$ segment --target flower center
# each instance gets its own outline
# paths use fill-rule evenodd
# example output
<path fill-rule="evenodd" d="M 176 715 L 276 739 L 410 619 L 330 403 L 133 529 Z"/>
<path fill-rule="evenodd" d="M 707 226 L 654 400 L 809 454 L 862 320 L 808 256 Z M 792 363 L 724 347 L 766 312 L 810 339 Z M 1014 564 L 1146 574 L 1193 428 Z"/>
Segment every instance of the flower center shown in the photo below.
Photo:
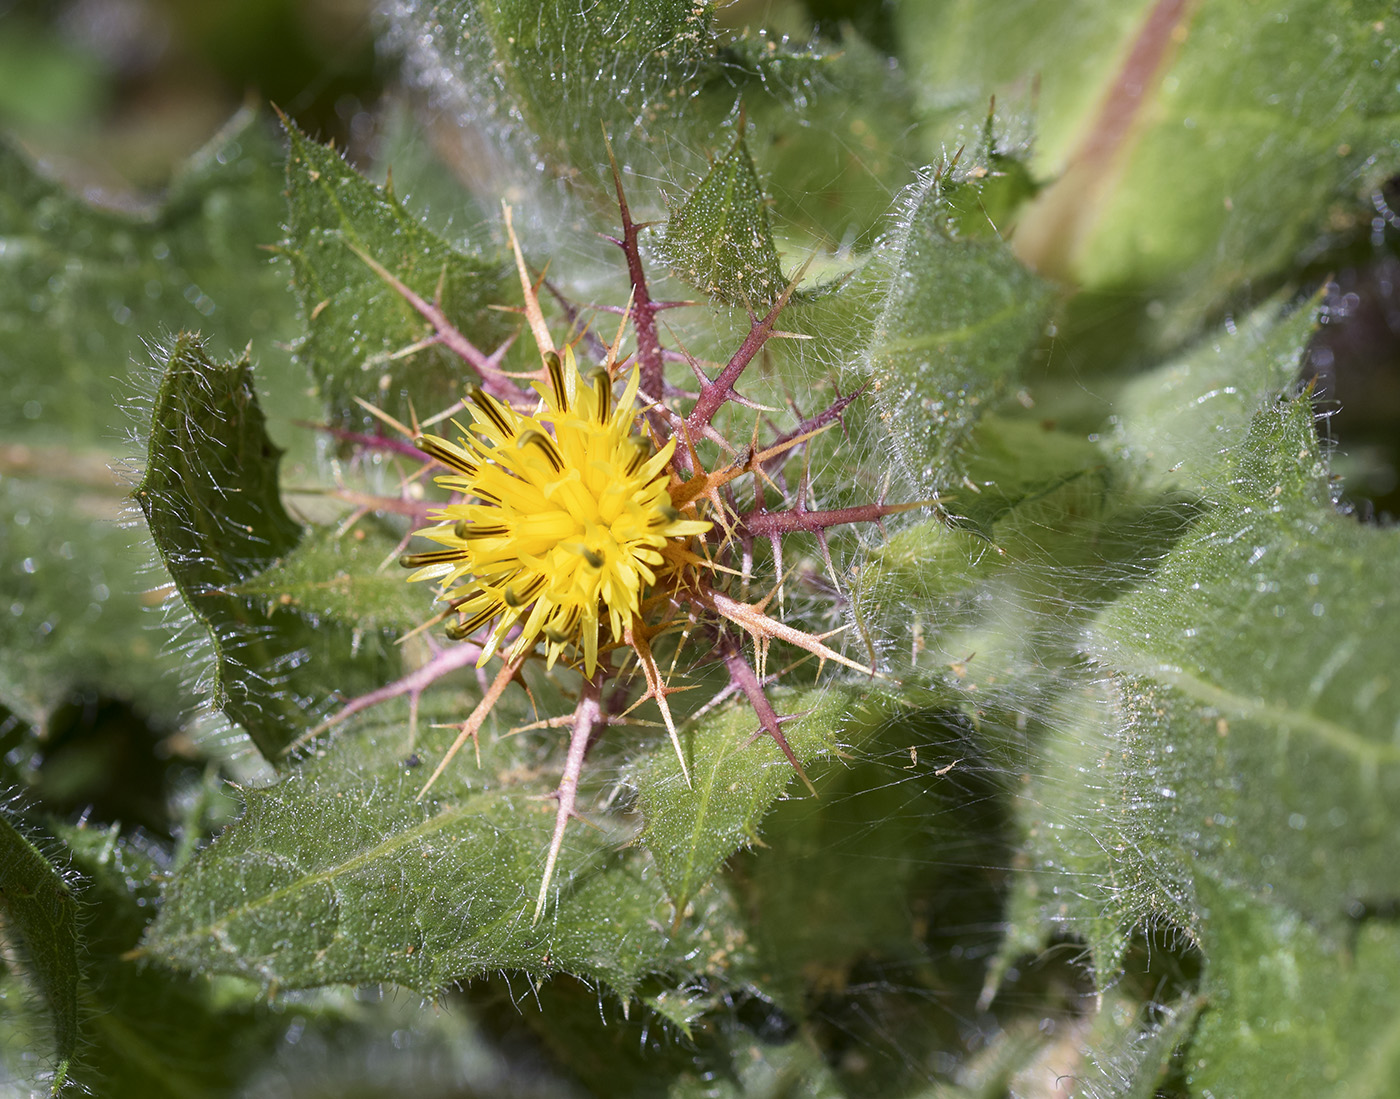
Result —
<path fill-rule="evenodd" d="M 710 529 L 707 521 L 684 518 L 671 503 L 666 469 L 675 440 L 654 453 L 639 431 L 635 401 L 638 377 L 634 367 L 622 400 L 613 408 L 610 376 L 599 369 L 587 385 L 579 378 L 571 350 L 564 361 L 548 356 L 550 384 L 537 386 L 543 401 L 535 413 L 525 416 L 477 389 L 472 394 L 472 431 L 460 428 L 459 444 L 424 435 L 418 445 L 456 472 L 436 480 L 472 501 L 447 505 L 434 515 L 440 525 L 416 532 L 441 544 L 444 550 L 406 556 L 403 563 L 418 569 L 409 579 L 439 579 L 443 597 L 460 615 L 450 634 L 463 638 L 495 620 L 479 662 L 487 661 L 515 625 L 520 628 L 509 652 L 516 657 L 544 639 L 550 666 L 568 646 L 581 647 L 588 675 L 596 669 L 600 622 L 607 620 L 613 640 L 618 643 L 665 564 L 664 547 Z"/>

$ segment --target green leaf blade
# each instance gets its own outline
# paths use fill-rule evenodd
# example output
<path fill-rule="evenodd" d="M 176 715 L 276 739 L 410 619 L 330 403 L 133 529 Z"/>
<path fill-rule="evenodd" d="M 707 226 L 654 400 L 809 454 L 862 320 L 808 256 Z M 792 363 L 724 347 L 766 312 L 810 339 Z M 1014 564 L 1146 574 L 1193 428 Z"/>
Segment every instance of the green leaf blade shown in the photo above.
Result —
<path fill-rule="evenodd" d="M 688 738 L 693 767 L 689 786 L 674 755 L 659 754 L 639 777 L 639 802 L 645 824 L 641 838 L 653 856 L 674 906 L 680 913 L 730 854 L 757 839 L 759 827 L 770 806 L 797 777 L 776 744 L 767 736 L 751 743 L 757 720 L 746 706 L 731 706 L 698 727 Z M 804 768 L 829 746 L 826 736 L 805 722 L 784 732 Z"/>
<path fill-rule="evenodd" d="M 1334 1077 L 1350 1038 L 1322 1023 L 1308 1008 L 1373 898 L 1394 894 L 1392 838 L 1400 828 L 1400 753 L 1393 743 L 1400 702 L 1390 671 L 1400 659 L 1394 630 L 1359 634 L 1357 622 L 1392 622 L 1400 611 L 1400 543 L 1394 531 L 1363 527 L 1335 512 L 1308 398 L 1243 400 L 1217 422 L 1183 425 L 1176 410 L 1191 403 L 1167 387 L 1162 417 L 1123 429 L 1132 437 L 1174 441 L 1200 460 L 1180 477 L 1209 503 L 1141 585 L 1102 611 L 1085 644 L 1106 679 L 1066 698 L 1032 791 L 1020 806 L 1034 872 L 1016 880 L 1010 953 L 1025 945 L 1028 926 L 1059 926 L 1087 937 L 1101 981 L 1119 972 L 1131 936 L 1169 928 L 1199 948 L 1205 958 L 1204 1011 L 1185 1059 L 1210 1080 L 1281 1082 L 1282 1049 L 1249 1033 L 1308 1033 L 1309 1060 Z M 1240 341 L 1243 392 L 1280 370 L 1311 328 L 1307 313 L 1280 322 L 1272 336 Z M 1302 982 L 1259 998 L 1238 980 L 1241 957 L 1292 951 L 1283 941 L 1308 941 Z M 1160 472 L 1174 455 L 1163 450 L 1149 463 Z M 1192 384 L 1216 393 L 1209 369 Z M 1374 995 L 1343 975 L 1358 997 Z"/>
<path fill-rule="evenodd" d="M 1349 903 L 1386 892 L 1393 881 L 1393 862 L 1382 838 L 1400 827 L 1400 751 L 1392 740 L 1400 712 L 1400 689 L 1387 671 L 1400 662 L 1400 646 L 1394 633 L 1360 636 L 1352 625 L 1361 620 L 1392 621 L 1400 612 L 1400 591 L 1386 579 L 1400 574 L 1400 541 L 1392 531 L 1368 530 L 1332 511 L 1325 472 L 1313 433 L 1311 402 L 1301 399 L 1260 412 L 1240 450 L 1228 495 L 1169 556 L 1155 576 L 1102 617 L 1092 646 L 1099 660 L 1128 677 L 1130 695 L 1144 693 L 1133 723 L 1153 738 L 1185 741 L 1187 761 L 1169 767 L 1201 801 L 1178 812 L 1213 822 L 1195 841 L 1197 865 L 1227 882 L 1271 880 L 1273 895 L 1321 927 L 1337 927 Z M 1193 765 L 1214 774 L 1253 776 L 1253 782 L 1190 783 Z"/>
<path fill-rule="evenodd" d="M 276 787 L 251 794 L 245 816 L 175 877 L 162 912 L 146 938 L 146 953 L 176 967 L 234 974 L 284 988 L 386 980 L 426 994 L 502 969 L 542 978 L 561 972 L 604 983 L 625 999 L 650 973 L 687 973 L 688 934 L 668 935 L 669 907 L 650 862 L 640 850 L 618 852 L 612 826 L 569 829 L 545 917 L 536 927 L 530 920 L 555 818 L 546 780 L 520 756 L 519 738 L 483 747 L 485 771 L 459 760 L 420 802 L 429 754 L 409 754 L 403 726 L 362 726 L 340 738 L 335 751 L 308 762 Z"/>
<path fill-rule="evenodd" d="M 458 401 L 476 371 L 432 340 L 433 327 L 356 252 L 363 252 L 425 301 L 439 306 L 447 320 L 489 356 L 513 331 L 506 316 L 488 307 L 504 303 L 515 276 L 499 255 L 456 249 L 410 214 L 392 191 L 370 183 L 333 150 L 310 140 L 288 121 L 285 128 L 291 145 L 287 161 L 288 237 L 282 249 L 293 267 L 293 288 L 301 306 L 306 333 L 296 352 L 316 381 L 334 422 L 373 425 L 373 418 L 355 403 L 357 398 L 390 410 L 392 415 L 407 420 L 411 409 L 424 416 Z"/>
<path fill-rule="evenodd" d="M 918 485 L 944 485 L 959 480 L 953 462 L 973 426 L 1018 377 L 1025 356 L 1046 324 L 1052 301 L 1050 287 L 1024 268 L 986 223 L 974 197 L 979 185 L 973 178 L 945 168 L 916 187 L 907 198 L 906 219 L 892 257 L 888 297 L 869 352 L 875 397 L 901 461 Z"/>
<path fill-rule="evenodd" d="M 702 721 L 684 739 L 692 765 L 688 786 L 674 753 L 658 751 L 637 777 L 638 801 L 644 823 L 639 841 L 650 850 L 675 909 L 681 913 L 735 851 L 758 843 L 764 819 L 798 777 L 775 742 L 761 732 L 750 708 L 735 704 Z M 913 704 L 894 690 L 835 685 L 823 689 L 773 695 L 774 705 L 798 718 L 782 726 L 790 747 L 804 769 L 828 757 L 841 746 L 858 746 L 894 713 Z M 816 780 L 818 791 L 826 786 L 820 776 Z"/>
<path fill-rule="evenodd" d="M 174 340 L 154 408 L 145 475 L 133 493 L 185 605 L 209 634 L 214 648 L 214 704 L 246 729 L 263 756 L 275 762 L 306 726 L 308 711 L 324 705 L 334 692 L 381 683 L 392 663 L 373 645 L 362 652 L 348 631 L 328 624 L 323 628 L 280 605 L 267 608 L 237 594 L 238 585 L 264 571 L 297 546 L 303 531 L 284 509 L 278 492 L 277 471 L 280 452 L 267 436 L 248 361 L 218 365 L 209 360 L 198 338 L 185 333 Z"/>
<path fill-rule="evenodd" d="M 969 4 L 904 5 L 900 14 L 911 43 L 921 98 L 929 108 L 936 140 L 950 141 L 949 117 L 981 109 L 991 94 L 1012 102 L 1035 96 L 1038 107 L 1035 173 L 1051 185 L 1017 217 L 1016 250 L 1038 269 L 1114 298 L 1133 293 L 1174 303 L 1166 318 L 1176 338 L 1198 330 L 1202 316 L 1245 286 L 1275 285 L 1343 234 L 1364 230 L 1376 181 L 1395 173 L 1397 55 L 1388 39 L 1391 14 L 1383 3 L 1289 0 L 1262 18 L 1249 4 L 1111 3 L 1094 0 L 1052 6 L 1021 0 L 986 11 Z"/>
<path fill-rule="evenodd" d="M 1145 489 L 1211 495 L 1227 476 L 1248 433 L 1254 412 L 1293 383 L 1300 369 L 1303 351 L 1315 328 L 1315 310 L 1306 306 L 1287 314 L 1277 302 L 1240 319 L 1233 332 L 1208 338 L 1182 357 L 1131 380 L 1117 397 L 1117 427 L 1113 439 L 1118 456 L 1139 471 Z"/>
<path fill-rule="evenodd" d="M 284 606 L 316 622 L 330 622 L 368 633 L 384 632 L 402 635 L 419 625 L 432 609 L 420 589 L 405 583 L 405 572 L 398 564 L 400 538 L 368 519 L 349 532 L 323 526 L 311 526 L 296 546 L 265 569 L 234 586 L 234 592 L 263 606 L 268 614 Z"/>
<path fill-rule="evenodd" d="M 671 214 L 663 237 L 662 252 L 676 274 L 722 304 L 747 306 L 752 312 L 763 313 L 784 290 L 784 279 L 769 225 L 764 196 L 751 158 L 741 133 L 728 153 L 716 162 L 709 173 Z"/>
<path fill-rule="evenodd" d="M 12 822 L 7 812 L 0 815 L 0 914 L 8 946 L 22 959 L 24 973 L 43 1003 L 50 1019 L 53 1050 L 56 1060 L 54 1094 L 60 1089 L 79 1047 L 80 991 L 82 976 L 80 965 L 79 900 L 71 885 L 43 853 Z"/>
<path fill-rule="evenodd" d="M 1341 945 L 1283 907 L 1213 883 L 1204 886 L 1202 898 L 1221 927 L 1205 943 L 1210 961 L 1200 990 L 1205 1004 L 1191 1036 L 1185 1081 L 1198 1093 L 1249 1095 L 1287 1094 L 1305 1080 L 1318 1095 L 1351 1099 L 1380 1099 L 1391 1094 L 1400 1064 L 1400 1028 L 1390 1007 L 1400 971 L 1400 930 L 1388 919 L 1358 921 L 1349 943 Z"/>
<path fill-rule="evenodd" d="M 807 46 L 770 35 L 717 32 L 714 3 L 685 0 L 606 0 L 579 10 L 543 9 L 527 0 L 485 3 L 474 0 L 419 0 L 397 6 L 391 39 L 410 55 L 410 69 L 474 125 L 486 124 L 495 139 L 499 167 L 539 193 L 537 168 L 569 181 L 597 209 L 611 212 L 599 229 L 613 231 L 615 210 L 605 135 L 626 175 L 630 203 L 646 217 L 664 210 L 663 194 L 710 173 L 710 159 L 731 143 L 733 122 L 744 111 L 754 126 L 753 152 L 761 178 L 774 180 L 775 214 L 807 244 L 829 245 L 850 238 L 868 242 L 878 230 L 891 196 L 907 178 L 906 143 L 913 117 L 908 90 L 883 55 L 853 37 L 839 47 Z"/>
<path fill-rule="evenodd" d="M 0 622 L 0 703 L 41 731 L 75 690 L 97 690 L 159 721 L 174 722 L 192 702 L 179 683 L 179 662 L 151 628 L 151 546 L 126 530 L 129 485 L 119 469 L 132 456 L 121 440 L 132 428 L 129 410 L 149 391 L 149 340 L 183 329 L 210 325 L 221 351 L 256 341 L 279 412 L 296 415 L 300 389 L 279 346 L 294 335 L 294 307 L 286 299 L 285 284 L 257 245 L 277 239 L 281 205 L 276 143 L 255 111 L 241 111 L 178 173 L 161 201 L 120 210 L 94 203 L 47 176 L 7 141 L 0 141 L 0 363 L 7 398 L 0 408 L 0 584 L 0 602 L 10 611 Z"/>

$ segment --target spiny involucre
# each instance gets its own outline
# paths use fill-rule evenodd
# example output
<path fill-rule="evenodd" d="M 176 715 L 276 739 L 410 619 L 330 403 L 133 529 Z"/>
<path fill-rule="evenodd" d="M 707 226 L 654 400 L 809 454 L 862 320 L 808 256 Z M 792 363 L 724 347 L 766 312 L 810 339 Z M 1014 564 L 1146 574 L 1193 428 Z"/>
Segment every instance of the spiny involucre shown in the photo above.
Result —
<path fill-rule="evenodd" d="M 825 538 L 830 527 L 872 521 L 922 504 L 871 503 L 826 512 L 806 509 L 807 479 L 786 507 L 739 507 L 730 484 L 745 475 L 772 485 L 772 471 L 815 436 L 833 426 L 857 394 L 849 394 L 764 447 L 749 438 L 733 445 L 713 425 L 717 410 L 740 399 L 734 385 L 769 340 L 794 288 L 789 286 L 713 379 L 692 362 L 700 387 L 685 415 L 667 400 L 655 314 L 678 303 L 652 301 L 637 248 L 637 231 L 619 184 L 618 197 L 632 296 L 612 344 L 590 338 L 597 365 L 580 374 L 576 349 L 586 337 L 557 348 L 506 208 L 505 219 L 540 366 L 522 376 L 500 370 L 500 354 L 483 354 L 440 311 L 368 257 L 361 256 L 434 327 L 432 339 L 458 352 L 481 378 L 468 392 L 470 423 L 454 419 L 455 435 L 411 432 L 424 459 L 446 470 L 435 479 L 456 497 L 429 514 L 437 522 L 415 532 L 440 548 L 403 555 L 412 580 L 435 580 L 449 639 L 468 645 L 467 656 L 480 667 L 499 657 L 500 668 L 422 791 L 421 798 L 468 740 L 475 741 L 486 716 L 529 659 L 542 658 L 547 671 L 571 665 L 584 677 L 571 723 L 569 751 L 558 789 L 556 823 L 534 917 L 542 915 L 567 822 L 577 814 L 577 787 L 588 747 L 607 725 L 622 723 L 618 702 L 628 702 L 636 666 L 646 689 L 622 709 L 654 699 L 688 781 L 688 763 L 667 698 L 673 692 L 652 648 L 661 636 L 678 634 L 690 663 L 720 662 L 730 679 L 726 693 L 742 695 L 803 780 L 808 780 L 781 729 L 781 717 L 767 697 L 766 655 L 774 639 L 872 676 L 877 671 L 826 646 L 827 636 L 803 631 L 768 613 L 772 593 L 747 601 L 756 540 L 773 546 L 773 592 L 781 586 L 781 540 L 787 534 L 815 534 L 830 568 Z M 722 460 L 707 470 L 699 448 L 717 445 Z M 622 351 L 629 322 L 637 340 L 633 354 Z M 610 679 L 622 688 L 603 695 Z"/>

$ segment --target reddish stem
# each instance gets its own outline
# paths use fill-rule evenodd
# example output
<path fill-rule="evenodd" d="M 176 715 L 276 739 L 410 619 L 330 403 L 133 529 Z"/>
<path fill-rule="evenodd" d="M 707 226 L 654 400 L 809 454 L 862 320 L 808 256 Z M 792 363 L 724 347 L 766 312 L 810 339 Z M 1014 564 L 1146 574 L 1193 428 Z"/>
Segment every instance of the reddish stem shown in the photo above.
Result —
<path fill-rule="evenodd" d="M 622 227 L 622 239 L 608 237 L 624 252 L 633 295 L 632 314 L 637 343 L 641 390 L 660 400 L 664 384 L 664 360 L 657 332 L 655 316 L 660 307 L 651 299 L 638 247 L 638 234 L 642 227 L 633 221 L 625 196 L 618 167 L 613 159 L 612 168 Z M 664 418 L 655 408 L 646 414 L 659 443 L 669 437 L 669 431 Z M 613 153 L 609 144 L 609 157 Z"/>
<path fill-rule="evenodd" d="M 742 654 L 738 646 L 726 636 L 720 639 L 721 654 L 732 684 L 743 692 L 759 720 L 763 729 L 777 744 L 791 765 L 812 793 L 816 795 L 816 790 L 797 759 L 781 730 L 779 717 L 765 693 L 757 675 Z"/>
<path fill-rule="evenodd" d="M 482 389 L 508 404 L 519 400 L 522 390 L 498 367 L 503 348 L 489 356 L 476 347 L 449 319 L 442 310 L 438 301 L 429 302 L 401 280 L 359 246 L 351 243 L 347 246 L 383 281 L 393 289 L 416 311 L 432 325 L 435 334 L 434 341 L 447 347 L 475 369 L 480 376 Z"/>
<path fill-rule="evenodd" d="M 878 522 L 886 516 L 928 505 L 926 500 L 911 503 L 895 504 L 867 504 L 838 509 L 810 511 L 800 504 L 784 511 L 769 511 L 760 508 L 739 516 L 737 525 L 753 537 L 772 537 L 786 533 L 804 532 L 817 533 L 839 525 L 866 522 Z"/>
<path fill-rule="evenodd" d="M 786 292 L 764 318 L 753 324 L 749 333 L 716 379 L 703 386 L 686 421 L 695 435 L 703 426 L 708 425 L 720 408 L 734 395 L 733 386 L 758 352 L 772 335 L 776 319 L 786 304 L 788 296 Z"/>
<path fill-rule="evenodd" d="M 770 446 L 774 448 L 780 447 L 793 439 L 817 430 L 833 422 L 839 422 L 841 415 L 850 404 L 863 395 L 869 385 L 868 383 L 844 397 L 838 395 L 838 399 L 828 408 L 814 416 L 804 420 L 793 430 L 779 436 Z M 785 452 L 763 463 L 765 470 L 784 463 L 789 455 Z"/>
<path fill-rule="evenodd" d="M 297 425 L 325 433 L 341 441 L 350 443 L 368 450 L 387 451 L 412 458 L 421 463 L 427 463 L 433 461 L 418 448 L 405 440 L 400 440 L 381 435 L 371 435 L 304 421 L 296 421 Z"/>
<path fill-rule="evenodd" d="M 297 739 L 285 751 L 290 753 L 316 736 L 357 713 L 408 693 L 415 700 L 432 683 L 453 671 L 475 662 L 481 653 L 481 647 L 469 641 L 441 649 L 425 664 L 399 679 L 375 690 L 354 698 L 335 714 Z"/>

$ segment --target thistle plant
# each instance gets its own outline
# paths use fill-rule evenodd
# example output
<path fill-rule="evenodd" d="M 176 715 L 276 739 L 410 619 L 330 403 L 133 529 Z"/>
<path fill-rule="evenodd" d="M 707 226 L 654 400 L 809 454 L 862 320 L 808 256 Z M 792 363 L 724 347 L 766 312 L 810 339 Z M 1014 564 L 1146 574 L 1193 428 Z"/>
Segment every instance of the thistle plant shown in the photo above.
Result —
<path fill-rule="evenodd" d="M 1400 50 L 1387 4 L 1325 0 L 1190 3 L 610 0 L 383 0 L 374 34 L 395 94 L 237 117 L 174 179 L 164 200 L 97 207 L 31 161 L 52 134 L 0 151 L 0 737 L 0 1074 L 20 1091 L 135 1096 L 545 1094 L 753 1099 L 780 1091 L 853 1099 L 1052 1094 L 1277 1097 L 1299 1091 L 1381 1099 L 1393 1092 L 1400 960 L 1393 839 L 1400 831 L 1400 545 L 1392 522 L 1398 457 L 1388 378 L 1400 244 Z M 21 8 L 4 23 L 32 65 L 0 67 L 0 109 L 48 87 Z M 96 2 L 54 6 L 53 29 L 95 19 Z M 313 139 L 337 118 L 352 144 Z"/>
<path fill-rule="evenodd" d="M 504 219 L 524 298 L 521 309 L 541 360 L 527 391 L 446 320 L 439 302 L 425 300 L 367 255 L 360 257 L 434 327 L 434 336 L 492 387 L 471 383 L 466 408 L 470 424 L 451 417 L 455 438 L 403 428 L 427 461 L 448 471 L 434 479 L 458 499 L 429 514 L 436 524 L 413 532 L 442 548 L 402 555 L 409 581 L 435 581 L 447 638 L 467 644 L 478 668 L 500 656 L 500 669 L 419 794 L 423 797 L 469 739 L 474 742 L 504 690 L 542 646 L 547 671 L 560 662 L 578 669 L 584 680 L 572 718 L 554 829 L 531 922 L 539 922 L 569 820 L 578 816 L 577 790 L 587 752 L 619 706 L 628 714 L 643 700 L 655 701 L 687 785 L 691 776 L 668 696 L 673 692 L 653 644 L 670 633 L 683 635 L 670 663 L 720 661 L 729 679 L 725 693 L 739 692 L 753 710 L 757 735 L 769 735 L 813 794 L 815 790 L 781 730 L 782 719 L 765 692 L 765 665 L 774 639 L 870 676 L 880 674 L 768 612 L 784 581 L 775 571 L 766 597 L 753 604 L 730 594 L 732 577 L 747 591 L 753 583 L 753 539 L 765 538 L 780 571 L 784 534 L 815 534 L 831 570 L 827 531 L 848 524 L 872 523 L 922 505 L 874 502 L 830 511 L 808 511 L 801 497 L 771 509 L 758 491 L 754 507 L 739 507 L 732 486 L 740 477 L 775 485 L 771 471 L 789 462 L 811 438 L 833 426 L 858 394 L 843 398 L 762 446 L 755 437 L 735 446 L 711 425 L 727 404 L 749 405 L 735 387 L 769 340 L 786 335 L 775 326 L 797 283 L 789 283 L 713 379 L 689 358 L 698 390 L 689 395 L 666 382 L 655 314 L 687 303 L 652 300 L 633 222 L 615 163 L 613 171 L 623 235 L 611 240 L 625 255 L 632 291 L 613 342 L 590 341 L 603 360 L 581 378 L 574 345 L 556 346 L 507 206 Z M 392 686 L 351 702 L 318 731 L 397 692 Z M 706 469 L 701 450 L 718 451 L 713 468 Z M 830 591 L 840 593 L 840 578 L 832 574 Z M 643 694 L 632 702 L 639 673 Z M 624 343 L 630 321 L 635 343 Z"/>

